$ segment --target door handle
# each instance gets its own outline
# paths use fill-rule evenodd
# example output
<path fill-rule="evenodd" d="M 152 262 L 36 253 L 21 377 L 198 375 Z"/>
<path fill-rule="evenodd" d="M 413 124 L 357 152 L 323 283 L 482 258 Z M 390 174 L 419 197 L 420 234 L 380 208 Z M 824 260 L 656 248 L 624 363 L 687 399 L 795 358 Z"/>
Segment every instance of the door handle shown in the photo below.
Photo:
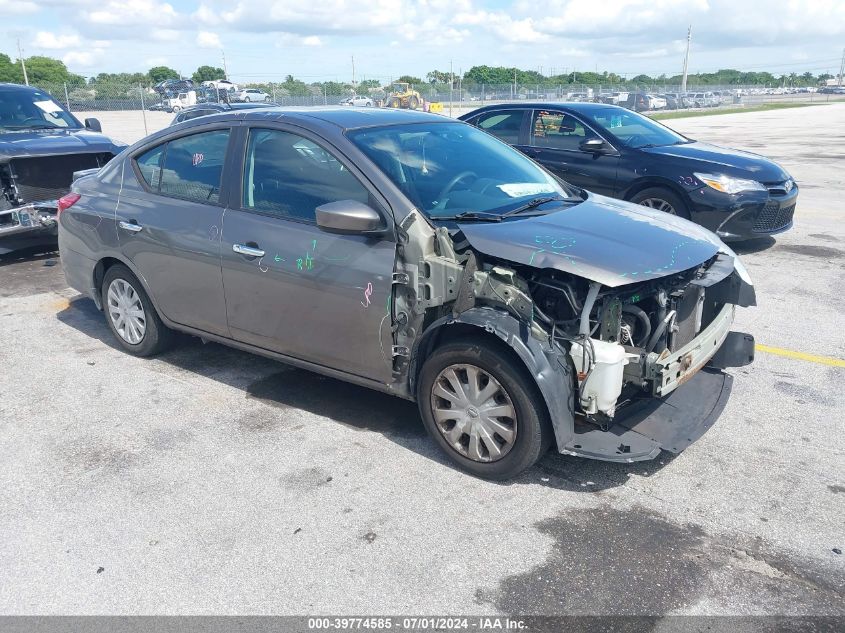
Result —
<path fill-rule="evenodd" d="M 232 249 L 235 252 L 244 255 L 252 257 L 265 257 L 265 251 L 259 248 L 246 245 L 238 244 L 233 244 Z"/>
<path fill-rule="evenodd" d="M 130 232 L 135 233 L 139 232 L 144 228 L 133 221 L 132 222 L 120 221 L 119 223 L 119 227 Z"/>

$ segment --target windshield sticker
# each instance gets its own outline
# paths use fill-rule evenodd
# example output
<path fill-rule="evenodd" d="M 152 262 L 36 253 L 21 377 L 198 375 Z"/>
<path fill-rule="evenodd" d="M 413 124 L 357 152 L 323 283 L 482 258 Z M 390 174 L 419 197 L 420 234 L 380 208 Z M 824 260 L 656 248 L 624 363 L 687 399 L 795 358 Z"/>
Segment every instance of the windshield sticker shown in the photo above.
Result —
<path fill-rule="evenodd" d="M 46 113 L 57 113 L 62 111 L 62 108 L 55 102 L 51 100 L 46 100 L 42 101 L 35 101 L 34 104 L 36 106 Z"/>
<path fill-rule="evenodd" d="M 548 183 L 507 183 L 496 186 L 509 197 L 516 198 L 544 193 L 555 193 L 555 189 L 553 185 Z"/>
<path fill-rule="evenodd" d="M 613 128 L 622 127 L 622 118 L 623 117 L 615 115 L 611 117 L 610 126 L 608 127 Z"/>
<path fill-rule="evenodd" d="M 194 153 L 192 158 L 192 162 L 193 166 L 197 166 L 201 164 L 204 160 L 204 155 L 201 153 Z"/>

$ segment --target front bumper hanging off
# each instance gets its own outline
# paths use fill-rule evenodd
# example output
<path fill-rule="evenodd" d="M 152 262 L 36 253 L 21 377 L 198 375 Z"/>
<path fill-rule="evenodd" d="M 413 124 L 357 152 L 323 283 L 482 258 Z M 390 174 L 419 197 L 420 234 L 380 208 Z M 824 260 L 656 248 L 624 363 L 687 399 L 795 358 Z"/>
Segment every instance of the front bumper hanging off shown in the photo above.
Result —
<path fill-rule="evenodd" d="M 34 203 L 0 211 L 0 255 L 24 248 L 54 244 L 57 239 L 56 202 Z"/>

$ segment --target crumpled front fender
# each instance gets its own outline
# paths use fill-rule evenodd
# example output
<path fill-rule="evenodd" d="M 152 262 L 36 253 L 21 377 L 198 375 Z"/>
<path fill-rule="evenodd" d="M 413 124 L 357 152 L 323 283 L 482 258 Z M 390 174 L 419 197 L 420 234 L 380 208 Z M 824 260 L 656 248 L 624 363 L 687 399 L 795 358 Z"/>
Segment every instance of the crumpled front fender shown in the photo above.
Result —
<path fill-rule="evenodd" d="M 418 340 L 412 353 L 411 378 L 411 392 L 415 393 L 417 372 L 438 336 L 450 326 L 457 324 L 473 326 L 497 337 L 511 348 L 521 360 L 537 385 L 547 408 L 554 431 L 558 451 L 574 437 L 574 401 L 572 372 L 565 351 L 532 336 L 529 325 L 502 310 L 486 306 L 479 306 L 468 309 L 456 316 L 450 315 L 433 322 Z"/>

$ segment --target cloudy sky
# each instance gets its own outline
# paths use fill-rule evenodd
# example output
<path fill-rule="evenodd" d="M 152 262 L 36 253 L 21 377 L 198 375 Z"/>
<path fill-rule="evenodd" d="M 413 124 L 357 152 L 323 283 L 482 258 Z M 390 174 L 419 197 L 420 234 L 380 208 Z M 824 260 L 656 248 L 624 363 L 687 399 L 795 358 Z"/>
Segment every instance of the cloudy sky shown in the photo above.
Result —
<path fill-rule="evenodd" d="M 351 80 L 353 55 L 357 78 L 388 79 L 405 73 L 420 76 L 433 69 L 448 70 L 452 60 L 455 72 L 478 64 L 513 66 L 550 73 L 594 70 L 633 74 L 677 74 L 681 70 L 687 25 L 693 24 L 692 72 L 708 72 L 725 67 L 785 73 L 810 71 L 837 73 L 845 39 L 845 0 L 365 0 L 116 0 L 0 0 L 0 51 L 17 58 L 16 42 L 19 37 L 26 56 L 47 55 L 63 59 L 71 71 L 88 76 L 101 72 L 144 71 L 154 65 L 168 65 L 188 75 L 201 64 L 222 65 L 221 50 L 225 51 L 229 75 L 237 81 L 279 80 L 289 73 L 307 81 Z"/>

